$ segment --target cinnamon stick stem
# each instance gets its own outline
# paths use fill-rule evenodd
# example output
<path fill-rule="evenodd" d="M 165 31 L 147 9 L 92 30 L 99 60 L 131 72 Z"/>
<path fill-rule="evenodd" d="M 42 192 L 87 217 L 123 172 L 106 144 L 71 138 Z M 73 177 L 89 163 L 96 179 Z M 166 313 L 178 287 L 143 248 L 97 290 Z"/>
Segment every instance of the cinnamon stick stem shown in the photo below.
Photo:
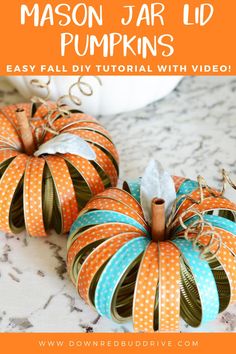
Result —
<path fill-rule="evenodd" d="M 162 199 L 158 198 L 154 198 L 152 201 L 152 237 L 153 241 L 157 242 L 158 241 L 163 241 L 165 238 L 165 201 Z"/>
<path fill-rule="evenodd" d="M 21 138 L 24 146 L 25 151 L 28 155 L 32 155 L 34 153 L 35 149 L 34 139 L 33 137 L 32 130 L 30 126 L 29 121 L 26 114 L 25 110 L 20 108 L 16 110 L 16 115 Z"/>

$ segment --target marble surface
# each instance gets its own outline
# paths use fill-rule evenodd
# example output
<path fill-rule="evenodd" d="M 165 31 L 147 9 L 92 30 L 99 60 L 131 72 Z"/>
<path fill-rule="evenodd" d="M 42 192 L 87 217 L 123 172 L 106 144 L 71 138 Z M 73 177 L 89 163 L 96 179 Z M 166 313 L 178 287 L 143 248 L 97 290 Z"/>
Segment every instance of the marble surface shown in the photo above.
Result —
<path fill-rule="evenodd" d="M 141 175 L 148 161 L 152 157 L 159 159 L 172 174 L 194 177 L 199 174 L 204 175 L 208 182 L 219 186 L 220 176 L 220 169 L 223 167 L 232 172 L 232 176 L 236 178 L 236 77 L 186 77 L 173 93 L 164 99 L 134 112 L 99 118 L 112 134 L 120 152 L 121 160 L 121 178 L 133 178 Z M 108 320 L 101 318 L 78 297 L 66 274 L 66 236 L 58 236 L 53 234 L 46 239 L 40 239 L 28 238 L 24 233 L 18 237 L 0 234 L 0 331 L 5 332 L 61 332 L 124 332 L 133 330 L 131 324 L 125 325 L 117 325 Z M 230 307 L 213 322 L 201 327 L 196 331 L 236 331 L 236 305 Z M 20 95 L 4 79 L 0 78 L 0 105 L 22 101 Z M 181 328 L 183 332 L 194 331 L 183 323 Z M 236 201 L 236 192 L 228 191 L 229 195 Z"/>

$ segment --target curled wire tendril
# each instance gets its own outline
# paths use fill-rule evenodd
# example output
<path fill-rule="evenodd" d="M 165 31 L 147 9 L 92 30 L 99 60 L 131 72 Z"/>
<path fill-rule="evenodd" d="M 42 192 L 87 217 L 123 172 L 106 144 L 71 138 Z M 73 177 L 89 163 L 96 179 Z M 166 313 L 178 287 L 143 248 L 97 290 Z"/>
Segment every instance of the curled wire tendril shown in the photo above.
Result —
<path fill-rule="evenodd" d="M 46 95 L 43 97 L 37 96 L 33 96 L 30 100 L 34 103 L 41 103 L 47 108 L 48 112 L 46 118 L 45 116 L 46 121 L 43 127 L 38 127 L 35 129 L 36 137 L 42 141 L 47 131 L 55 135 L 59 134 L 55 128 L 54 123 L 58 116 L 69 117 L 71 113 L 68 106 L 65 102 L 65 100 L 69 100 L 79 107 L 82 103 L 81 99 L 72 92 L 76 87 L 82 95 L 87 96 L 92 96 L 94 92 L 92 85 L 84 81 L 84 76 L 80 76 L 76 82 L 72 84 L 69 88 L 68 93 L 58 98 L 53 108 L 48 100 L 51 95 L 51 91 L 50 87 L 51 83 L 51 77 L 48 77 L 48 81 L 44 82 L 40 79 L 33 79 L 29 82 L 32 86 L 43 89 L 46 89 Z M 101 79 L 95 75 L 94 77 L 101 86 L 102 84 Z"/>
<path fill-rule="evenodd" d="M 186 240 L 192 241 L 194 249 L 198 249 L 200 253 L 200 257 L 205 259 L 209 261 L 216 256 L 220 249 L 222 243 L 221 236 L 212 224 L 204 219 L 204 212 L 201 212 L 195 208 L 195 205 L 199 205 L 204 201 L 205 197 L 204 190 L 207 190 L 210 195 L 216 198 L 224 198 L 224 192 L 228 183 L 232 188 L 236 190 L 236 185 L 229 176 L 229 173 L 222 169 L 222 187 L 221 191 L 217 191 L 208 186 L 205 180 L 202 176 L 198 176 L 197 181 L 198 181 L 199 195 L 200 196 L 199 200 L 192 198 L 192 196 L 188 194 L 182 195 L 177 198 L 173 204 L 171 213 L 167 223 L 167 232 L 171 234 L 171 231 L 178 225 L 180 225 L 184 231 L 182 235 Z M 186 199 L 191 201 L 192 205 L 181 213 L 177 218 L 176 216 L 178 209 L 178 205 L 181 200 L 186 200 Z M 185 224 L 184 219 L 190 220 L 188 219 L 193 218 L 193 222 L 188 225 Z M 208 238 L 207 245 L 203 241 L 203 237 Z M 198 219 L 194 220 L 197 215 Z"/>

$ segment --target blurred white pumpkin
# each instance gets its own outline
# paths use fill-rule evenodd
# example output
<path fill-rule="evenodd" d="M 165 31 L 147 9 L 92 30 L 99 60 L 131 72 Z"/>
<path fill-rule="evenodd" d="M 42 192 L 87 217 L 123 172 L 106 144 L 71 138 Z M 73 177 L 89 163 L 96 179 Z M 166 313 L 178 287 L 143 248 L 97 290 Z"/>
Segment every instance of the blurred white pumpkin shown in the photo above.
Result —
<path fill-rule="evenodd" d="M 183 77 L 177 76 L 100 76 L 102 86 L 94 76 L 83 76 L 83 81 L 90 85 L 94 91 L 91 96 L 82 95 L 75 87 L 72 94 L 79 97 L 82 101 L 81 110 L 92 115 L 100 115 L 114 114 L 134 110 L 142 107 L 154 101 L 161 99 L 172 91 Z M 16 76 L 7 78 L 17 89 L 27 99 L 35 95 L 42 96 L 46 93 L 42 89 L 32 86 L 31 79 L 37 79 L 47 83 L 48 77 L 40 76 Z M 50 84 L 50 99 L 56 100 L 63 95 L 68 94 L 69 87 L 79 79 L 75 76 L 52 76 Z"/>

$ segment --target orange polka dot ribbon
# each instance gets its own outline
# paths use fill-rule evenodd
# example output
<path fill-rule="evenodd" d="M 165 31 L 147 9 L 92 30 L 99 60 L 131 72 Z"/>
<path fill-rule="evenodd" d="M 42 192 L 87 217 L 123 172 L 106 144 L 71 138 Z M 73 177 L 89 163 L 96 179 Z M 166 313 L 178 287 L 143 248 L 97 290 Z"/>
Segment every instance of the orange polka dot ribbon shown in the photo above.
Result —
<path fill-rule="evenodd" d="M 135 291 L 134 298 L 133 312 L 134 328 L 136 332 L 152 332 L 158 329 L 162 332 L 168 331 L 174 332 L 179 330 L 180 308 L 180 253 L 174 245 L 168 242 L 162 242 L 158 243 L 152 242 L 147 248 L 140 265 Z"/>
<path fill-rule="evenodd" d="M 42 196 L 43 195 L 42 191 L 43 175 L 45 164 L 44 159 L 36 158 L 29 158 L 28 162 L 25 169 L 24 182 L 24 205 L 25 219 L 26 229 L 29 235 L 46 236 L 46 231 L 44 227 L 43 215 Z"/>
<path fill-rule="evenodd" d="M 66 163 L 64 159 L 58 156 L 49 156 L 45 158 L 47 163 L 53 179 L 58 197 L 59 200 L 60 210 L 62 218 L 62 228 L 64 234 L 69 231 L 72 224 L 78 214 L 78 207 L 75 192 L 70 174 Z"/>
<path fill-rule="evenodd" d="M 82 255 L 86 248 L 91 247 L 108 239 L 118 235 L 122 235 L 126 233 L 137 235 L 142 235 L 142 231 L 134 226 L 117 222 L 116 223 L 106 223 L 106 225 L 96 225 L 82 232 L 79 237 L 74 239 L 70 239 L 70 244 L 68 248 L 67 259 L 67 268 L 70 275 L 75 284 L 78 275 L 79 267 L 78 261 L 80 260 L 80 255 Z"/>
<path fill-rule="evenodd" d="M 156 300 L 156 296 L 158 287 L 159 279 L 159 248 L 157 243 L 151 242 L 146 249 L 139 268 L 134 295 L 133 317 L 134 325 L 134 330 L 137 332 L 153 332 L 154 330 Z"/>
<path fill-rule="evenodd" d="M 83 178 L 87 184 L 88 188 L 89 188 L 92 195 L 95 195 L 104 190 L 104 185 L 102 179 L 99 174 L 95 167 L 88 161 L 85 159 L 78 156 L 73 155 L 69 154 L 64 154 L 63 156 L 65 160 L 73 166 Z"/>
<path fill-rule="evenodd" d="M 21 140 L 18 135 L 16 127 L 12 124 L 12 122 L 0 111 L 0 118 L 1 122 L 0 129 L 0 148 L 4 151 L 9 151 L 6 149 L 15 149 L 16 151 L 21 149 L 22 148 L 22 144 Z"/>
<path fill-rule="evenodd" d="M 62 118 L 54 122 L 53 126 L 56 132 L 69 132 L 79 136 L 89 143 L 94 150 L 96 154 L 96 158 L 95 162 L 99 168 L 100 168 L 105 172 L 109 179 L 112 186 L 116 186 L 117 182 L 118 174 L 119 157 L 116 149 L 114 145 L 108 132 L 97 122 L 89 116 L 82 114 L 74 114 L 69 118 Z M 48 132 L 45 137 L 45 141 L 49 140 L 52 136 L 52 133 Z"/>
<path fill-rule="evenodd" d="M 99 197 L 106 197 L 119 202 L 126 206 L 130 207 L 135 212 L 142 216 L 142 219 L 144 219 L 144 217 L 141 206 L 136 200 L 133 196 L 128 193 L 125 193 L 125 191 L 118 188 L 110 188 L 109 190 L 105 190 L 105 191 L 99 194 Z"/>
<path fill-rule="evenodd" d="M 10 213 L 13 202 L 13 198 L 19 185 L 22 180 L 26 166 L 27 162 L 29 158 L 26 154 L 21 154 L 16 156 L 14 160 L 9 165 L 1 178 L 0 183 L 0 196 L 1 194 L 0 203 L 0 228 L 5 232 L 11 232 L 10 223 Z"/>
<path fill-rule="evenodd" d="M 1 151 L 0 152 L 0 164 L 2 164 L 15 157 L 20 154 L 19 153 L 19 152 L 11 150 L 5 149 Z"/>
<path fill-rule="evenodd" d="M 96 154 L 96 158 L 95 162 L 99 168 L 100 167 L 103 170 L 108 177 L 111 185 L 114 186 L 116 186 L 118 177 L 118 173 L 116 168 L 111 160 L 106 154 L 106 153 L 101 150 L 101 149 L 94 145 L 93 148 Z"/>
<path fill-rule="evenodd" d="M 175 184 L 175 188 L 177 192 L 178 192 L 181 186 L 183 186 L 183 183 L 186 182 L 186 178 L 182 177 L 174 176 L 172 177 Z M 185 192 L 181 193 L 184 194 L 184 193 Z"/>
<path fill-rule="evenodd" d="M 159 260 L 160 268 L 159 293 L 159 329 L 161 332 L 170 331 L 179 331 L 180 301 L 180 252 L 174 245 L 169 242 L 159 242 L 160 262 Z"/>
<path fill-rule="evenodd" d="M 17 126 L 18 124 L 16 114 L 16 110 L 19 108 L 24 109 L 26 113 L 29 118 L 31 116 L 32 108 L 32 104 L 30 103 L 21 103 L 23 104 L 18 104 L 1 107 L 0 111 L 6 118 L 10 123 L 11 121 L 11 127 L 14 127 L 17 132 Z M 19 135 L 18 138 L 19 140 Z"/>
<path fill-rule="evenodd" d="M 88 202 L 88 203 L 84 209 L 86 211 L 97 209 L 98 210 L 109 210 L 117 212 L 121 211 L 135 220 L 145 227 L 146 227 L 146 224 L 143 218 L 129 206 L 117 200 L 105 197 L 106 196 L 102 196 L 94 199 Z"/>
<path fill-rule="evenodd" d="M 105 241 L 99 246 L 89 254 L 84 263 L 83 263 L 79 272 L 77 281 L 78 291 L 80 295 L 87 303 L 91 304 L 91 300 L 89 296 L 89 292 L 93 279 L 96 275 L 100 268 L 107 263 L 107 262 L 124 244 L 131 240 L 140 236 L 139 233 L 134 233 L 126 233 L 120 234 L 109 239 Z"/>
<path fill-rule="evenodd" d="M 83 139 L 90 143 L 95 144 L 99 147 L 106 150 L 108 154 L 109 153 L 112 154 L 113 159 L 117 162 L 119 161 L 117 150 L 115 148 L 112 142 L 108 139 L 102 135 L 95 133 L 97 132 L 82 130 L 78 131 L 80 130 L 72 132 L 72 133 L 79 136 Z"/>
<path fill-rule="evenodd" d="M 140 202 L 140 180 L 127 182 L 124 190 L 117 188 L 110 188 L 92 198 L 79 215 L 72 227 L 68 243 L 68 271 L 81 297 L 102 315 L 118 322 L 123 322 L 132 317 L 135 332 L 174 332 L 179 331 L 180 316 L 190 325 L 195 327 L 212 320 L 231 303 L 236 301 L 236 265 L 235 261 L 236 243 L 236 223 L 231 219 L 235 217 L 236 205 L 222 196 L 217 190 L 200 186 L 198 182 L 180 177 L 173 177 L 177 195 L 171 228 L 167 229 L 166 240 L 159 242 L 152 241 L 151 231 L 145 220 Z M 196 240 L 195 227 L 200 220 L 203 222 L 201 232 Z M 212 242 L 212 232 L 217 236 L 218 243 Z"/>
<path fill-rule="evenodd" d="M 64 233 L 69 231 L 80 210 L 84 207 L 89 199 L 93 196 L 104 191 L 106 187 L 116 186 L 119 172 L 119 157 L 110 135 L 104 127 L 94 118 L 67 107 L 67 115 L 62 115 L 55 102 L 47 102 L 43 104 L 25 103 L 1 107 L 0 112 L 1 123 L 0 132 L 0 187 L 3 193 L 0 215 L 0 229 L 15 234 L 20 232 L 25 228 L 29 236 L 46 236 L 52 227 L 59 233 Z M 24 110 L 30 123 L 35 149 L 38 149 L 40 145 L 57 135 L 65 132 L 77 135 L 89 143 L 96 154 L 96 161 L 90 161 L 77 155 L 67 154 L 46 155 L 38 157 L 28 156 L 24 153 L 24 146 L 16 113 L 18 109 Z M 3 202 L 7 202 L 5 208 Z"/>
<path fill-rule="evenodd" d="M 190 206 L 196 210 L 200 212 L 207 212 L 213 210 L 227 210 L 231 211 L 236 212 L 236 205 L 232 202 L 224 198 L 218 197 L 220 198 L 211 197 L 207 197 L 207 198 L 203 200 L 203 202 L 199 204 L 195 203 L 191 203 Z M 176 215 L 177 216 L 181 215 L 184 211 L 188 210 L 189 209 L 185 209 L 184 205 L 181 205 Z M 193 214 L 190 208 L 189 213 L 185 213 L 183 220 L 185 220 L 192 216 Z"/>

